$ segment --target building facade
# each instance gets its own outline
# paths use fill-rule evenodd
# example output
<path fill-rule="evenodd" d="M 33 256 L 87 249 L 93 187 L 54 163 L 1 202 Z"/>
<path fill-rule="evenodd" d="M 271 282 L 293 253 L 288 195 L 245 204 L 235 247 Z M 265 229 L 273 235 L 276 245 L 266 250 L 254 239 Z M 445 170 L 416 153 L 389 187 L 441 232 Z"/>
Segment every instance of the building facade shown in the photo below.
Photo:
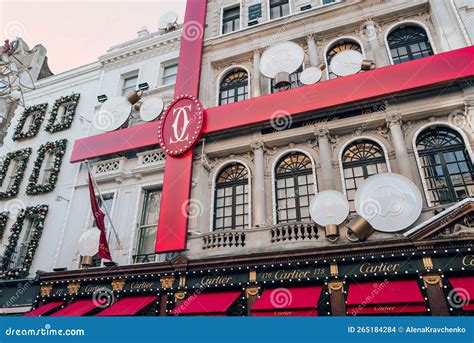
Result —
<path fill-rule="evenodd" d="M 183 29 L 156 36 L 148 35 L 112 48 L 89 68 L 91 86 L 87 87 L 84 121 L 66 137 L 71 140 L 81 138 L 65 153 L 74 163 L 63 162 L 69 172 L 61 172 L 67 195 L 59 194 L 61 182 L 48 197 L 52 202 L 29 276 L 40 268 L 41 289 L 35 302 L 35 314 L 116 315 L 390 315 L 472 315 L 474 294 L 472 238 L 473 180 L 473 70 L 464 63 L 473 57 L 466 5 L 457 1 L 347 1 L 303 0 L 227 1 L 207 0 L 189 4 Z M 171 103 L 175 86 L 180 37 L 182 42 L 202 42 L 198 95 L 210 125 L 226 129 L 205 134 L 193 148 L 189 198 L 184 204 L 170 196 L 162 203 L 166 164 L 174 160 L 155 143 L 139 144 L 146 136 L 139 126 L 158 127 L 140 122 L 137 115 L 131 115 L 129 127 L 101 135 L 107 119 L 96 96 L 126 95 L 144 81 L 151 87 L 146 96 L 159 96 Z M 355 191 L 368 176 L 389 172 L 400 174 L 412 181 L 423 196 L 423 212 L 414 224 L 397 233 L 374 232 L 366 238 L 354 237 L 351 228 L 358 215 L 354 207 Z M 88 205 L 87 168 L 89 164 L 101 193 L 101 201 L 111 217 L 108 226 L 109 243 L 116 266 L 106 266 L 96 258 L 90 267 L 77 252 L 80 235 L 94 225 Z M 291 76 L 290 90 L 276 89 L 274 81 L 262 75 L 259 68 L 263 52 L 269 47 L 290 40 L 304 49 L 304 63 Z M 351 213 L 332 238 L 310 219 L 309 205 L 313 195 L 326 190 L 337 190 L 348 198 Z M 155 254 L 158 221 L 170 211 L 186 212 L 186 250 Z M 372 69 L 340 77 L 331 68 L 332 59 L 340 52 L 355 50 L 372 64 Z M 196 66 L 183 44 L 178 69 L 177 92 Z M 319 83 L 306 86 L 300 80 L 301 73 L 312 66 L 324 69 Z M 46 96 L 39 87 L 30 97 L 38 102 Z M 48 224 L 50 214 L 58 207 L 58 223 Z M 199 22 L 197 12 L 205 8 L 205 22 Z M 181 172 L 168 179 L 180 183 Z M 258 120 L 267 107 L 266 120 Z"/>

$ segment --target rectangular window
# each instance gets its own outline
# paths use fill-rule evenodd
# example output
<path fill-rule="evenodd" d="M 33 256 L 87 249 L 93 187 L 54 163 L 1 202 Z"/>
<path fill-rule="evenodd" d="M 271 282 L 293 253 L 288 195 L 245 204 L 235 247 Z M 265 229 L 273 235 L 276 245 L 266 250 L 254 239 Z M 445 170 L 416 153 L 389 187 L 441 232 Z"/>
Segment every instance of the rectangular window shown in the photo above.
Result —
<path fill-rule="evenodd" d="M 232 32 L 240 29 L 240 6 L 230 8 L 226 9 L 223 10 L 222 27 L 222 34 L 224 34 Z"/>
<path fill-rule="evenodd" d="M 289 0 L 270 0 L 269 4 L 270 6 L 270 19 L 274 19 L 289 15 L 290 11 Z"/>
<path fill-rule="evenodd" d="M 69 109 L 69 107 L 73 105 L 72 103 L 64 103 L 60 105 L 58 109 L 58 113 L 56 119 L 56 123 L 61 123 L 61 124 L 65 122 L 67 118 L 67 114 Z"/>
<path fill-rule="evenodd" d="M 154 189 L 152 190 L 146 190 L 143 199 L 143 204 L 138 233 L 138 238 L 137 255 L 134 256 L 134 263 L 138 263 L 151 262 L 155 261 L 155 245 L 161 198 L 161 189 Z"/>
<path fill-rule="evenodd" d="M 176 83 L 177 74 L 178 68 L 178 64 L 172 64 L 174 65 L 165 66 L 163 71 L 162 84 L 163 85 L 172 84 Z"/>
<path fill-rule="evenodd" d="M 52 175 L 54 171 L 54 162 L 55 158 L 54 151 L 47 151 L 45 155 L 45 159 L 43 163 L 43 168 L 40 172 L 39 179 L 42 185 L 48 184 Z"/>
<path fill-rule="evenodd" d="M 13 263 L 13 268 L 21 268 L 27 256 L 29 243 L 30 243 L 32 231 L 38 224 L 38 217 L 33 216 L 25 218 L 25 219 L 15 251 L 12 261 Z"/>
<path fill-rule="evenodd" d="M 122 96 L 128 96 L 128 95 L 131 91 L 135 89 L 138 81 L 138 75 L 132 75 L 134 76 L 130 76 L 123 79 L 122 94 Z"/>
<path fill-rule="evenodd" d="M 10 164 L 9 164 L 5 179 L 9 180 L 5 189 L 8 192 L 14 184 L 16 179 L 17 170 L 19 163 L 19 161 L 15 160 L 11 160 Z"/>
<path fill-rule="evenodd" d="M 326 5 L 336 2 L 336 0 L 322 0 L 322 4 L 325 5 Z"/>

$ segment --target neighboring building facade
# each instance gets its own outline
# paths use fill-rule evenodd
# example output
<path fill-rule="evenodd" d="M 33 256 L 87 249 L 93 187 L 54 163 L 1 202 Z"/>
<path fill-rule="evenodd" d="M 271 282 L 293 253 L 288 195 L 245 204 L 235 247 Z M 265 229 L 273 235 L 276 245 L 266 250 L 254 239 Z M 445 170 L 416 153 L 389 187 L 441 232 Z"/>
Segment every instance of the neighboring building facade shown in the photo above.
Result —
<path fill-rule="evenodd" d="M 294 117 L 283 106 L 272 120 L 205 135 L 195 147 L 189 208 L 187 250 L 180 253 L 154 254 L 166 154 L 155 144 L 132 151 L 90 154 L 92 169 L 108 209 L 120 242 L 113 235 L 109 224 L 111 252 L 117 267 L 78 269 L 82 262 L 76 246 L 83 231 L 91 227 L 85 162 L 69 165 L 78 168 L 64 223 L 51 265 L 40 261 L 33 266 L 46 271 L 63 266 L 69 270 L 43 274 L 41 293 L 35 306 L 46 315 L 62 306 L 65 313 L 80 300 L 96 306 L 84 307 L 82 314 L 116 314 L 113 304 L 105 310 L 94 301 L 105 292 L 113 301 L 131 302 L 127 314 L 328 315 L 412 314 L 419 315 L 472 314 L 474 299 L 473 280 L 472 225 L 473 193 L 473 101 L 472 75 L 454 77 L 448 82 L 430 84 L 432 73 L 421 61 L 436 61 L 439 53 L 454 66 L 461 57 L 472 56 L 471 37 L 456 9 L 463 6 L 447 1 L 334 1 L 316 0 L 207 1 L 207 8 L 198 99 L 213 115 L 231 113 L 241 101 L 243 111 L 293 93 L 295 102 L 305 102 L 298 73 L 310 66 L 330 65 L 332 58 L 341 51 L 356 50 L 375 63 L 375 70 L 363 71 L 358 75 L 338 78 L 327 66 L 319 84 L 310 86 L 316 95 L 314 109 Z M 368 176 L 386 172 L 400 173 L 415 183 L 423 196 L 423 211 L 418 221 L 400 234 L 374 233 L 361 243 L 346 232 L 356 216 L 353 203 L 356 189 Z M 120 45 L 99 59 L 101 72 L 97 95 L 118 94 L 133 84 L 134 75 L 151 86 L 150 96 L 159 95 L 170 101 L 180 34 L 184 40 L 195 40 L 185 21 L 183 31 L 171 32 L 158 60 L 148 64 L 130 51 L 150 51 L 148 41 Z M 291 89 L 277 93 L 272 81 L 259 73 L 260 54 L 269 46 L 284 41 L 295 42 L 305 49 L 305 63 L 291 77 Z M 346 195 L 352 209 L 335 242 L 326 238 L 324 230 L 309 219 L 309 203 L 313 195 L 323 190 L 337 190 Z M 426 84 L 356 101 L 343 101 L 321 109 L 317 105 L 339 92 L 364 93 L 378 76 L 382 88 L 412 66 L 417 66 L 407 83 L 422 79 Z M 134 140 L 134 129 L 124 129 L 114 133 L 116 138 Z M 96 102 L 88 120 L 98 123 L 101 113 Z M 93 136 L 101 132 L 92 126 L 82 137 Z M 81 142 L 99 142 L 101 136 Z M 165 206 L 184 206 L 177 202 Z"/>
<path fill-rule="evenodd" d="M 88 166 L 68 163 L 75 139 L 104 132 L 110 123 L 108 113 L 101 113 L 97 96 L 104 94 L 111 98 L 117 95 L 127 95 L 141 83 L 148 83 L 151 89 L 143 98 L 157 95 L 169 102 L 173 92 L 173 67 L 177 62 L 180 34 L 174 31 L 167 34 L 160 32 L 151 33 L 141 30 L 137 39 L 112 48 L 96 62 L 56 75 L 35 82 L 35 90 L 25 93 L 26 109 L 18 108 L 6 135 L 1 155 L 8 161 L 2 170 L 2 188 L 3 214 L 6 222 L 2 230 L 2 274 L 5 279 L 35 277 L 36 273 L 64 267 L 71 269 L 79 269 L 78 240 L 84 230 L 93 226 L 90 210 L 87 180 L 82 172 Z M 115 187 L 110 194 L 105 183 L 111 179 L 97 177 L 105 204 L 112 213 L 128 213 L 122 209 L 113 206 L 114 196 L 118 196 Z M 132 216 L 115 227 L 126 242 L 124 252 L 134 245 L 126 239 L 135 232 Z M 139 121 L 138 111 L 134 108 L 126 126 L 138 125 Z M 6 282 L 4 294 L 7 303 L 7 296 L 16 292 L 16 284 Z M 63 150 L 56 158 L 49 156 L 49 151 Z M 35 170 L 35 187 L 29 185 Z M 19 234 L 13 235 L 13 225 L 19 229 Z M 171 71 L 166 78 L 162 77 L 168 67 Z M 30 310 L 22 304 L 17 311 Z M 46 211 L 45 215 L 36 213 L 40 208 Z M 25 285 L 31 286 L 34 281 L 25 280 Z M 13 309 L 5 309 L 5 313 L 15 313 Z M 53 143 L 51 148 L 45 148 L 49 142 Z M 100 175 L 100 168 L 92 167 Z M 128 263 L 125 255 L 122 263 Z M 45 216 L 39 221 L 38 216 Z M 123 194 L 127 194 L 125 186 Z"/>

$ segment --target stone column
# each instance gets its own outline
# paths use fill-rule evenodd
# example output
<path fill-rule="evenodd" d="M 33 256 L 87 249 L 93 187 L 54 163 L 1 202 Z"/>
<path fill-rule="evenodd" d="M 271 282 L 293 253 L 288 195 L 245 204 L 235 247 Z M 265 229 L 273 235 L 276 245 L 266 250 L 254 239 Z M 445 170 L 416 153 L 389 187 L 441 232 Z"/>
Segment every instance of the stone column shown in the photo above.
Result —
<path fill-rule="evenodd" d="M 310 66 L 317 67 L 319 64 L 318 52 L 316 43 L 313 35 L 308 35 L 306 38 L 308 49 L 308 54 Z"/>
<path fill-rule="evenodd" d="M 371 20 L 365 21 L 364 35 L 369 44 L 372 56 L 366 56 L 369 58 L 373 58 L 373 62 L 375 63 L 376 68 L 377 68 L 389 65 L 389 61 L 386 50 L 381 47 L 379 40 L 379 28 L 377 24 Z"/>
<path fill-rule="evenodd" d="M 332 167 L 332 154 L 329 142 L 329 133 L 328 129 L 324 128 L 320 128 L 315 130 L 315 135 L 318 141 L 320 160 L 321 170 L 320 183 L 322 186 L 322 190 L 335 190 L 335 175 L 334 171 Z"/>
<path fill-rule="evenodd" d="M 266 204 L 265 179 L 264 177 L 265 173 L 264 148 L 264 144 L 261 140 L 257 140 L 251 143 L 251 147 L 253 150 L 254 155 L 255 175 L 254 179 L 253 190 L 252 190 L 254 195 L 253 200 L 254 225 L 260 227 L 265 226 L 266 219 L 265 202 Z"/>
<path fill-rule="evenodd" d="M 261 77 L 259 65 L 260 65 L 260 52 L 256 49 L 254 50 L 253 59 L 253 66 L 252 87 L 252 97 L 257 97 L 261 96 L 261 81 L 260 79 Z"/>
<path fill-rule="evenodd" d="M 440 40 L 441 46 L 443 51 L 448 51 L 458 49 L 470 45 L 464 29 L 461 25 L 456 17 L 453 6 L 451 5 L 451 1 L 439 0 L 432 0 L 430 3 L 430 10 L 431 16 Z"/>
<path fill-rule="evenodd" d="M 388 113 L 386 119 L 387 125 L 389 129 L 396 160 L 398 173 L 405 176 L 411 180 L 415 182 L 412 170 L 415 166 L 411 165 L 406 144 L 401 126 L 401 115 L 398 113 Z"/>

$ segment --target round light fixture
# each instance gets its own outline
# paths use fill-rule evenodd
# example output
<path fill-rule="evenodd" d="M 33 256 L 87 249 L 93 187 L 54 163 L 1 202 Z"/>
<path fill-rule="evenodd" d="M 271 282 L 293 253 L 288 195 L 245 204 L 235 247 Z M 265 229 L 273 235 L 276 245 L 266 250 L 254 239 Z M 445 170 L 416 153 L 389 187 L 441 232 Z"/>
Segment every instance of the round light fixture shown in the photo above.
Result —
<path fill-rule="evenodd" d="M 371 176 L 362 183 L 356 191 L 354 203 L 357 213 L 369 223 L 375 230 L 390 233 L 402 231 L 410 226 L 419 218 L 422 208 L 422 197 L 416 185 L 409 179 L 401 175 L 393 173 L 384 173 Z"/>
<path fill-rule="evenodd" d="M 364 59 L 363 55 L 359 52 L 355 50 L 345 50 L 336 54 L 332 59 L 330 65 L 330 70 L 338 76 L 346 76 L 358 73 L 361 69 Z"/>
<path fill-rule="evenodd" d="M 339 235 L 337 226 L 346 220 L 349 213 L 349 204 L 346 197 L 340 192 L 332 190 L 327 190 L 318 193 L 311 201 L 309 210 L 311 218 L 319 225 L 324 226 L 326 231 L 326 237 L 331 241 L 335 241 Z"/>
<path fill-rule="evenodd" d="M 144 100 L 140 107 L 140 116 L 142 120 L 147 122 L 155 120 L 162 112 L 164 107 L 164 103 L 162 98 L 158 97 L 151 97 L 145 100 Z"/>
<path fill-rule="evenodd" d="M 97 253 L 99 248 L 100 232 L 97 228 L 91 228 L 84 232 L 81 236 L 79 240 L 79 252 L 81 256 L 93 256 Z"/>
<path fill-rule="evenodd" d="M 320 81 L 322 77 L 322 71 L 320 68 L 314 67 L 307 67 L 300 75 L 300 82 L 306 85 L 310 85 L 316 83 Z"/>

